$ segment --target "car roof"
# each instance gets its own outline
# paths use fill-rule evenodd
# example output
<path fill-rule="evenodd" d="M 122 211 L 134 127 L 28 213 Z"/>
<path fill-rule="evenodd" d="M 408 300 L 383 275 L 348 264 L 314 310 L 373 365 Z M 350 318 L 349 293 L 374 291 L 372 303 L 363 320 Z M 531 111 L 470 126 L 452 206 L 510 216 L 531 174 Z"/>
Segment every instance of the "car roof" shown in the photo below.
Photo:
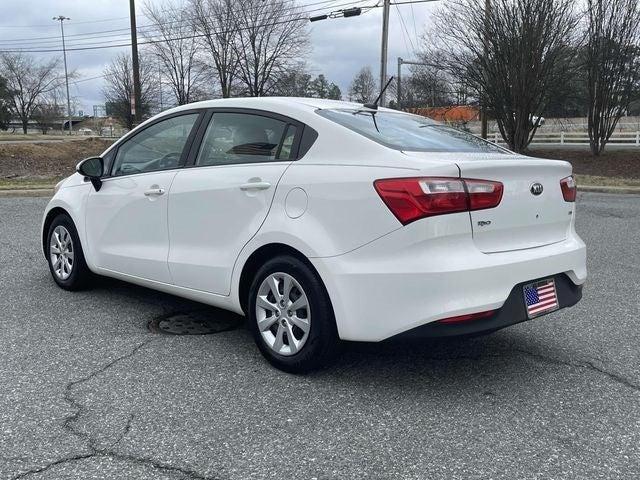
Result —
<path fill-rule="evenodd" d="M 359 103 L 325 99 L 298 97 L 235 97 L 233 98 L 225 98 L 202 101 L 180 106 L 163 112 L 163 114 L 169 114 L 185 110 L 196 108 L 245 108 L 262 109 L 282 113 L 288 112 L 292 113 L 304 111 L 308 112 L 320 109 L 334 109 L 338 108 L 355 109 L 364 107 Z M 380 110 L 385 110 L 394 111 L 382 107 Z"/>

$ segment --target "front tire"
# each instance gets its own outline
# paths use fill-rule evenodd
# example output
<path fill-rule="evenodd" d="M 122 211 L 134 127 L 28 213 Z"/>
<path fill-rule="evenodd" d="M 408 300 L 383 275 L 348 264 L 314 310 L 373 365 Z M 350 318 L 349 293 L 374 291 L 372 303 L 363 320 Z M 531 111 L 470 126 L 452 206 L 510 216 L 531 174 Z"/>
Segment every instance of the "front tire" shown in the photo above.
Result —
<path fill-rule="evenodd" d="M 48 230 L 46 246 L 46 251 L 50 272 L 55 282 L 60 288 L 71 291 L 80 290 L 88 287 L 91 279 L 91 273 L 86 263 L 78 234 L 72 219 L 66 214 L 59 214 L 51 223 Z"/>
<path fill-rule="evenodd" d="M 278 256 L 264 264 L 258 271 L 250 288 L 248 307 L 249 326 L 259 349 L 265 358 L 277 368 L 290 373 L 304 373 L 322 366 L 333 356 L 337 342 L 337 334 L 334 316 L 329 297 L 323 284 L 317 273 L 305 263 L 294 257 L 288 256 Z"/>

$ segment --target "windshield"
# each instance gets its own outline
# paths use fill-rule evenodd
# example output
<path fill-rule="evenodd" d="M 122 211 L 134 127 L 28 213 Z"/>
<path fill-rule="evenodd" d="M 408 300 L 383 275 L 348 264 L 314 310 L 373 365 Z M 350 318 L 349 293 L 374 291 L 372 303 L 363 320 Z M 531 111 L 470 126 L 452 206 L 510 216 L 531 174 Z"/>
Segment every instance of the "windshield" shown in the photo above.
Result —
<path fill-rule="evenodd" d="M 318 114 L 366 137 L 378 143 L 397 150 L 428 152 L 483 152 L 506 153 L 504 149 L 471 134 L 436 122 L 420 116 L 398 112 L 360 110 L 346 109 L 324 109 L 316 111 Z"/>

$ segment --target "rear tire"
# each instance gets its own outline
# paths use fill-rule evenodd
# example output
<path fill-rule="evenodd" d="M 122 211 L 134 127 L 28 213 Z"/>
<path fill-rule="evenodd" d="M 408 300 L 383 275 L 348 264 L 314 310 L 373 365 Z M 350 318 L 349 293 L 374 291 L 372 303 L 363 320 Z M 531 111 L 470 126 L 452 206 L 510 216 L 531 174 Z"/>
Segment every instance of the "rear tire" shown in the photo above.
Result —
<path fill-rule="evenodd" d="M 47 240 L 45 244 L 47 260 L 52 277 L 58 286 L 63 289 L 73 291 L 84 289 L 90 285 L 92 274 L 87 266 L 78 234 L 72 219 L 66 214 L 59 214 L 50 224 L 47 235 Z"/>
<path fill-rule="evenodd" d="M 338 340 L 335 319 L 329 297 L 323 284 L 317 273 L 305 263 L 294 257 L 282 255 L 274 258 L 265 263 L 256 273 L 249 292 L 248 310 L 249 326 L 258 347 L 265 358 L 276 368 L 291 373 L 304 373 L 320 367 L 327 363 L 334 355 Z"/>

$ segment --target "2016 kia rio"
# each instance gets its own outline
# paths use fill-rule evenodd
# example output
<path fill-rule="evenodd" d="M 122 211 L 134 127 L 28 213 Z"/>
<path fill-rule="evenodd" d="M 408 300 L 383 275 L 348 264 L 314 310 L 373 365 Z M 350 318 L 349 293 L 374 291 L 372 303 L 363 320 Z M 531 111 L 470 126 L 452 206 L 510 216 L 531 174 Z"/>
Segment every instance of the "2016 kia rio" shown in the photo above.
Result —
<path fill-rule="evenodd" d="M 272 364 L 286 371 L 301 372 L 318 366 L 331 356 L 338 339 L 377 342 L 406 332 L 437 336 L 490 332 L 577 303 L 587 274 L 585 246 L 574 230 L 576 188 L 569 163 L 519 156 L 472 135 L 414 115 L 377 107 L 328 100 L 283 98 L 219 99 L 177 107 L 150 119 L 116 142 L 102 156 L 81 161 L 75 174 L 61 182 L 44 212 L 41 243 L 55 283 L 67 290 L 85 288 L 92 274 L 105 275 L 245 314 L 260 351 Z"/>

